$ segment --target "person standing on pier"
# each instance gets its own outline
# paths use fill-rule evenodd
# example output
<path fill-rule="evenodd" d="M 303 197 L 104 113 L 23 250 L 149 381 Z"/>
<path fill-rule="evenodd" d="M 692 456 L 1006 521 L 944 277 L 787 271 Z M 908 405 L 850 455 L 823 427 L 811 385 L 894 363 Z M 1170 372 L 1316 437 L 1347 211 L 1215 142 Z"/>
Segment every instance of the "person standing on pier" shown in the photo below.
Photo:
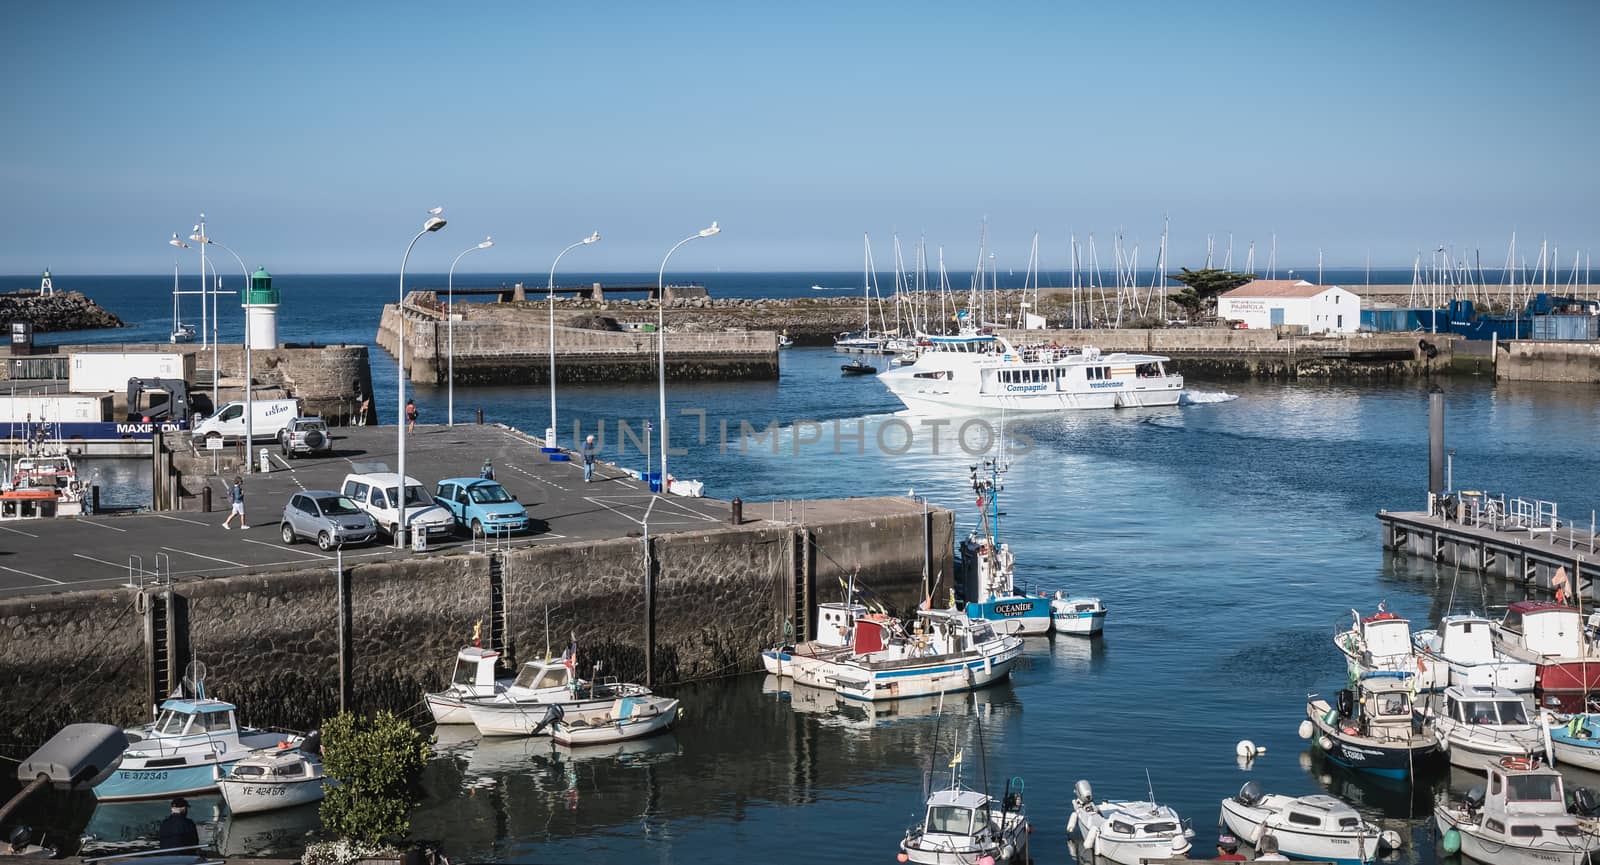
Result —
<path fill-rule="evenodd" d="M 414 431 L 414 427 L 418 416 L 418 410 L 413 399 L 408 398 L 405 407 L 405 421 L 407 425 L 408 432 Z"/>
<path fill-rule="evenodd" d="M 493 481 L 495 476 L 491 458 L 485 458 L 480 473 L 480 478 Z"/>
<path fill-rule="evenodd" d="M 226 530 L 231 529 L 230 524 L 235 516 L 239 517 L 240 528 L 247 531 L 250 527 L 245 521 L 245 515 L 244 492 L 241 478 L 236 476 L 232 485 L 229 489 L 230 506 L 230 513 L 221 526 Z"/>
<path fill-rule="evenodd" d="M 592 482 L 598 449 L 594 435 L 588 435 L 581 450 L 583 465 L 583 474 L 585 483 Z"/>

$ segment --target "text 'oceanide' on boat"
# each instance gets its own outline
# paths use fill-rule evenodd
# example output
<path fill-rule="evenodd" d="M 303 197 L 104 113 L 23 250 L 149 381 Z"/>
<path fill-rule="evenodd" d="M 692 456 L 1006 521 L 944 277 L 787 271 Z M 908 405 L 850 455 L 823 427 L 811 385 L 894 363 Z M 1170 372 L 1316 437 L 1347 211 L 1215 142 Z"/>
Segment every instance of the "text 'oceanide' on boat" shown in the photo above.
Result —
<path fill-rule="evenodd" d="M 497 666 L 501 658 L 500 652 L 474 645 L 461 648 L 458 654 L 450 685 L 443 690 L 425 694 L 425 700 L 437 725 L 472 724 L 472 718 L 464 702 L 468 699 L 489 699 L 503 692 L 514 680 L 507 678 L 496 678 Z"/>
<path fill-rule="evenodd" d="M 1396 672 L 1372 672 L 1363 675 L 1352 688 L 1340 689 L 1333 706 L 1312 694 L 1306 708 L 1308 720 L 1301 723 L 1301 736 L 1311 740 L 1332 762 L 1357 770 L 1394 778 L 1411 777 L 1418 766 L 1427 766 L 1440 755 L 1438 739 L 1413 711 L 1411 674 Z"/>
<path fill-rule="evenodd" d="M 1585 865 L 1600 848 L 1600 825 L 1591 817 L 1579 817 L 1568 813 L 1561 773 L 1540 764 L 1537 758 L 1505 757 L 1486 766 L 1487 787 L 1475 787 L 1459 802 L 1440 801 L 1435 808 L 1435 818 L 1446 854 L 1462 853 L 1477 861 L 1499 865 Z"/>
<path fill-rule="evenodd" d="M 1468 770 L 1481 772 L 1506 757 L 1531 757 L 1543 749 L 1545 737 L 1543 728 L 1529 720 L 1521 695 L 1501 688 L 1451 686 L 1444 693 L 1444 707 L 1428 719 L 1443 750 L 1447 752 L 1451 764 Z"/>
<path fill-rule="evenodd" d="M 1162 859 L 1187 855 L 1194 832 L 1172 807 L 1155 803 L 1153 791 L 1148 801 L 1094 801 L 1092 788 L 1087 780 L 1078 780 L 1074 786 L 1073 812 L 1067 824 L 1068 836 L 1075 834 L 1085 862 L 1099 857 L 1123 865 L 1139 865 L 1148 859 Z"/>
<path fill-rule="evenodd" d="M 979 332 L 960 312 L 961 328 L 956 336 L 930 336 L 915 364 L 886 370 L 878 377 L 909 410 L 940 414 L 1007 410 L 1014 411 L 1049 411 L 1167 406 L 1177 405 L 1183 392 L 1183 378 L 1164 369 L 1170 358 L 1156 355 L 1115 353 L 1103 354 L 1092 346 L 1075 351 L 1055 346 L 1015 348 L 1001 336 Z"/>
<path fill-rule="evenodd" d="M 1498 687 L 1521 693 L 1534 691 L 1537 681 L 1537 667 L 1534 663 L 1510 657 L 1494 647 L 1493 621 L 1478 615 L 1448 615 L 1441 618 L 1439 629 L 1418 631 L 1412 637 L 1417 663 L 1419 691 L 1440 691 L 1452 685 L 1472 687 Z"/>
<path fill-rule="evenodd" d="M 1537 687 L 1544 692 L 1591 692 L 1600 690 L 1600 655 L 1586 634 L 1579 611 L 1574 607 L 1560 603 L 1537 601 L 1520 601 L 1510 605 L 1500 623 L 1493 627 L 1495 648 L 1511 658 L 1537 665 Z"/>
<path fill-rule="evenodd" d="M 857 621 L 851 653 L 828 666 L 824 680 L 846 698 L 860 700 L 892 700 L 977 689 L 1005 679 L 1022 651 L 1022 641 L 1016 637 L 997 633 L 988 623 L 971 621 L 959 612 L 944 610 L 919 610 L 914 630 L 910 633 L 887 616 L 869 616 Z"/>
<path fill-rule="evenodd" d="M 1380 603 L 1375 614 L 1364 617 L 1352 609 L 1352 628 L 1334 635 L 1334 644 L 1346 658 L 1349 677 L 1353 680 L 1368 672 L 1379 671 L 1399 671 L 1410 673 L 1416 672 L 1416 662 L 1408 620 L 1385 609 L 1385 604 Z"/>
<path fill-rule="evenodd" d="M 1381 852 L 1398 848 L 1401 840 L 1396 833 L 1383 831 L 1366 821 L 1348 804 L 1327 794 L 1293 797 L 1277 794 L 1263 794 L 1259 782 L 1253 780 L 1246 783 L 1237 794 L 1222 801 L 1222 820 L 1230 832 L 1254 846 L 1260 846 L 1263 836 L 1270 834 L 1276 841 L 1281 852 L 1290 858 L 1333 862 L 1342 865 L 1362 865 L 1375 861 Z"/>

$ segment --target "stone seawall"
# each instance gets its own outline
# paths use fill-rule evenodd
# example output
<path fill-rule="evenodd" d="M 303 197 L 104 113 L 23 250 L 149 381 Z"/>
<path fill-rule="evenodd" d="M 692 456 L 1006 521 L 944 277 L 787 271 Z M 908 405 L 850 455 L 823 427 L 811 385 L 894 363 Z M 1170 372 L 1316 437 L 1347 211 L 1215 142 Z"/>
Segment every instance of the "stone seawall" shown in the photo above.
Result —
<path fill-rule="evenodd" d="M 838 599 L 851 570 L 892 608 L 908 613 L 920 599 L 923 564 L 947 587 L 953 571 L 954 514 L 899 500 L 856 500 L 882 515 L 828 518 L 803 526 L 760 521 L 652 537 L 648 554 L 642 537 L 525 547 L 492 555 L 453 553 L 348 565 L 354 705 L 419 712 L 422 691 L 443 685 L 458 648 L 470 639 L 475 622 L 515 660 L 540 657 L 577 639 L 585 675 L 600 661 L 603 675 L 644 679 L 647 626 L 654 629 L 653 679 L 658 686 L 760 669 L 758 651 L 781 640 L 786 624 L 803 635 L 817 601 Z M 175 676 L 190 657 L 205 662 L 212 694 L 239 703 L 248 722 L 305 729 L 338 709 L 338 584 L 332 564 L 295 571 L 179 582 L 171 586 L 184 607 Z M 66 722 L 93 720 L 127 725 L 149 719 L 151 687 L 147 662 L 147 617 L 164 590 L 119 589 L 0 600 L 0 684 L 7 698 L 0 707 L 0 753 L 15 753 L 41 741 Z M 653 606 L 646 597 L 646 564 L 654 584 Z M 497 593 L 506 599 L 501 614 L 492 607 Z"/>
<path fill-rule="evenodd" d="M 1584 342 L 1517 340 L 1499 343 L 1503 351 L 1495 368 L 1496 377 L 1505 380 L 1554 382 L 1588 384 L 1600 384 L 1600 343 Z"/>

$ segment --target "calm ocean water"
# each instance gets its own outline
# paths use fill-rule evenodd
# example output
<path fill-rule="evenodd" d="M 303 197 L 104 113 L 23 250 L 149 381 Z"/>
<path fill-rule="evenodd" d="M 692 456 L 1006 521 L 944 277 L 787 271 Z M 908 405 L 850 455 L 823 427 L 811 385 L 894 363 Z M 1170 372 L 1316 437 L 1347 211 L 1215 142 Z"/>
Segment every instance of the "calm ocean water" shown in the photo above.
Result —
<path fill-rule="evenodd" d="M 966 749 L 968 783 L 1024 777 L 1038 863 L 1072 862 L 1063 836 L 1073 781 L 1088 778 L 1100 796 L 1142 797 L 1148 769 L 1157 797 L 1194 822 L 1198 850 L 1209 851 L 1220 800 L 1254 777 L 1270 790 L 1298 794 L 1331 790 L 1399 831 L 1409 841 L 1402 862 L 1435 863 L 1435 836 L 1424 820 L 1435 792 L 1469 779 L 1445 775 L 1412 791 L 1357 777 L 1312 758 L 1296 733 L 1307 694 L 1341 687 L 1344 667 L 1332 644 L 1333 629 L 1382 601 L 1420 624 L 1445 613 L 1453 587 L 1458 609 L 1503 604 L 1521 594 L 1380 553 L 1375 510 L 1421 507 L 1426 476 L 1426 386 L 1190 382 L 1200 403 L 1170 409 L 1010 419 L 1007 426 L 1034 443 L 1005 477 L 1003 533 L 1028 581 L 1102 595 L 1111 610 L 1102 640 L 1032 640 L 1009 685 L 947 700 L 940 720 L 933 700 L 887 707 L 838 706 L 828 695 L 784 691 L 757 675 L 678 688 L 688 716 L 673 734 L 608 753 L 566 753 L 542 741 L 481 743 L 453 731 L 443 736 L 413 828 L 419 837 L 443 839 L 457 860 L 701 863 L 892 861 L 897 842 L 920 808 L 923 770 L 946 763 L 953 743 Z M 961 533 L 974 525 L 967 456 L 951 441 L 918 436 L 904 455 L 880 454 L 871 444 L 899 407 L 877 381 L 839 377 L 837 355 L 823 349 L 785 351 L 779 382 L 672 386 L 669 410 L 704 409 L 709 440 L 697 443 L 698 423 L 685 418 L 674 439 L 690 453 L 673 461 L 674 474 L 704 479 L 712 495 L 757 500 L 916 493 L 957 511 Z M 1600 403 L 1593 392 L 1471 380 L 1445 381 L 1456 485 L 1559 501 L 1568 516 L 1600 506 L 1594 438 Z M 393 282 L 357 277 L 285 277 L 285 340 L 368 341 Z M 249 819 L 216 818 L 210 829 L 228 854 L 294 852 L 317 821 L 314 809 Z M 653 418 L 654 387 L 561 388 L 563 426 Z M 490 419 L 542 430 L 548 393 L 543 388 L 475 388 L 457 393 L 458 413 L 481 407 Z M 836 420 L 865 431 L 866 452 L 834 447 L 829 423 L 814 443 L 789 431 L 758 443 L 719 439 L 721 424 Z M 89 291 L 152 338 L 168 327 L 160 283 L 129 281 L 125 292 Z M 107 839 L 139 836 L 164 809 L 138 805 L 100 807 L 89 828 Z M 842 275 L 761 276 L 770 294 L 850 281 Z M 1236 764 L 1233 744 L 1246 737 L 1268 749 L 1248 770 Z M 443 389 L 418 390 L 424 417 L 443 418 Z M 298 295 L 314 289 L 329 310 L 302 310 Z M 215 815 L 215 799 L 199 799 L 195 816 Z"/>

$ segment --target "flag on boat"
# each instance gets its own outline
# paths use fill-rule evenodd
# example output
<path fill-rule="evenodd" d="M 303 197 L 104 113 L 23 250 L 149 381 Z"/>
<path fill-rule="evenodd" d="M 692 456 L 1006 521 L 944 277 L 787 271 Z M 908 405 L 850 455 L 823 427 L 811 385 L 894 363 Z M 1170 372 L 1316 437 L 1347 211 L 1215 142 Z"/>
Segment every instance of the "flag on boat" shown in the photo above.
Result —
<path fill-rule="evenodd" d="M 958 750 L 953 757 L 949 764 L 949 767 L 954 767 L 961 763 L 963 758 L 963 751 Z"/>
<path fill-rule="evenodd" d="M 575 676 L 577 661 L 577 645 L 574 638 L 562 655 L 560 659 L 569 672 L 569 676 Z"/>
<path fill-rule="evenodd" d="M 481 620 L 477 620 L 474 625 L 472 640 L 472 646 L 481 648 Z"/>
<path fill-rule="evenodd" d="M 1569 585 L 1569 579 L 1564 566 L 1559 566 L 1554 576 L 1552 577 L 1551 584 L 1555 591 L 1555 598 L 1558 603 L 1566 603 L 1570 596 Z"/>

